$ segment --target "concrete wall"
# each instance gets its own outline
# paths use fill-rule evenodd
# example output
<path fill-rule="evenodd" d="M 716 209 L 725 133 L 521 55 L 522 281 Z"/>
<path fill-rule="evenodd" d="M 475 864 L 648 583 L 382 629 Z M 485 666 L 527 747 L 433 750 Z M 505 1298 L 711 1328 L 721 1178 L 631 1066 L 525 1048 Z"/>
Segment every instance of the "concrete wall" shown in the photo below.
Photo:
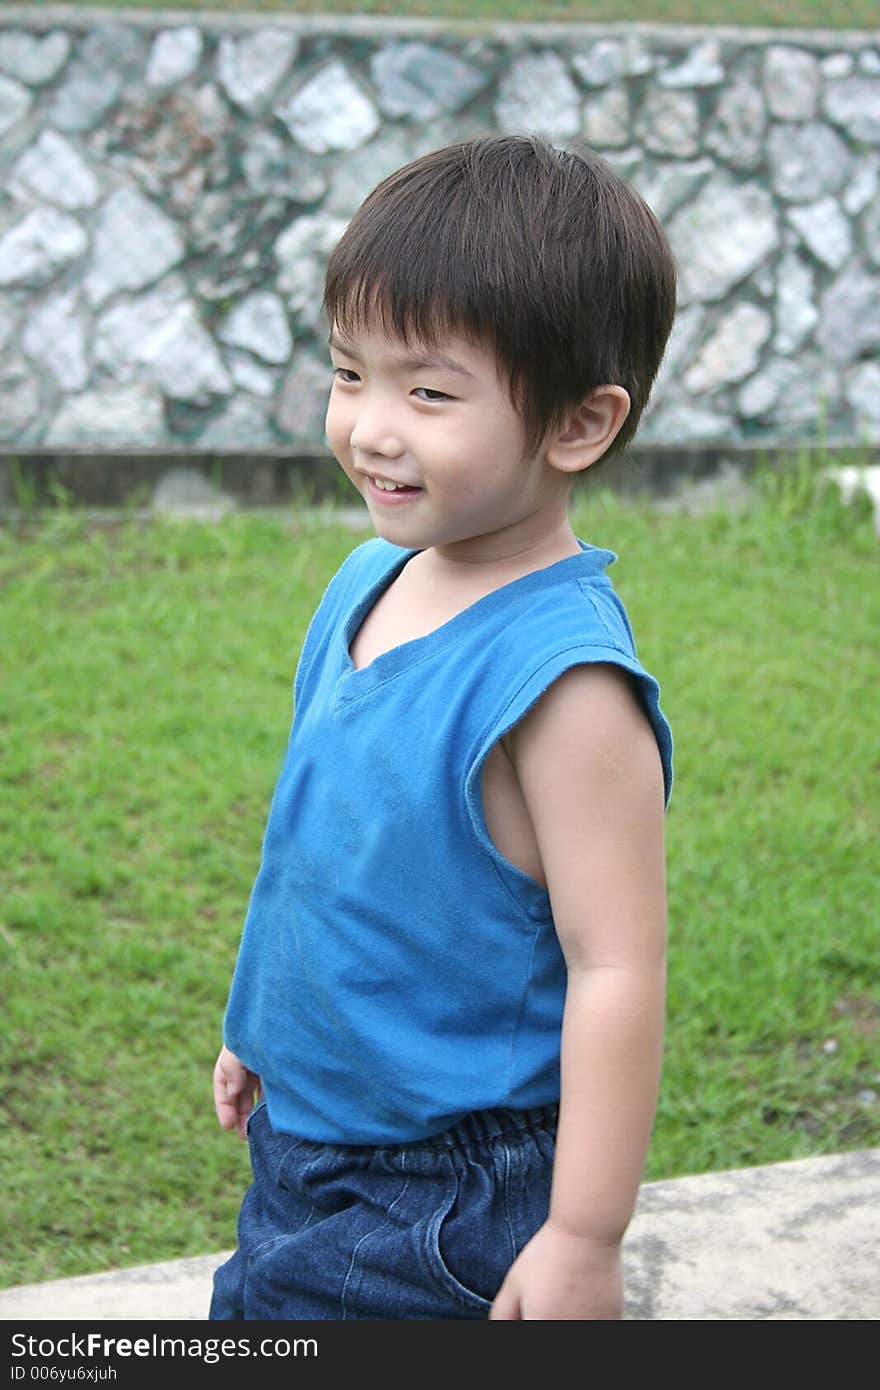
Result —
<path fill-rule="evenodd" d="M 6 6 L 0 13 L 0 425 L 1 451 L 141 450 L 315 455 L 323 450 L 322 416 L 329 382 L 318 312 L 324 258 L 363 195 L 391 169 L 421 152 L 467 133 L 532 129 L 563 143 L 583 135 L 631 178 L 666 224 L 681 269 L 678 326 L 640 439 L 654 446 L 775 444 L 824 437 L 833 442 L 880 441 L 880 51 L 876 34 L 617 25 L 503 25 L 277 16 L 245 17 Z"/>

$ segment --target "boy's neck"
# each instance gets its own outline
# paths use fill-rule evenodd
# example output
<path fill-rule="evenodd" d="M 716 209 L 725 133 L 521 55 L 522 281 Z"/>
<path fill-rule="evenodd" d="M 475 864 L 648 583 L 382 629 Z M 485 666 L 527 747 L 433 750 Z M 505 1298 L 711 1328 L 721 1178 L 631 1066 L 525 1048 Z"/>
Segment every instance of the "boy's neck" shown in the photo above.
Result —
<path fill-rule="evenodd" d="M 494 585 L 549 566 L 560 560 L 579 553 L 580 547 L 566 515 L 551 526 L 535 526 L 525 522 L 498 535 L 480 537 L 446 546 L 435 546 L 423 551 L 415 558 L 423 574 L 438 582 L 471 584 L 495 581 Z"/>

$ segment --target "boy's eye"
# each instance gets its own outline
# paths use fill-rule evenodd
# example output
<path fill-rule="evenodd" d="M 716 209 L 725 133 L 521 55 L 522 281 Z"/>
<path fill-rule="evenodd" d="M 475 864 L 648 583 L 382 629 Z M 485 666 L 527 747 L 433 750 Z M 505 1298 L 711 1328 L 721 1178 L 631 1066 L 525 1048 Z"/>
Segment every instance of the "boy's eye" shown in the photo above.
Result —
<path fill-rule="evenodd" d="M 419 398 L 430 402 L 437 401 L 445 401 L 451 399 L 446 393 L 430 388 L 423 387 L 415 389 L 414 394 Z"/>
<path fill-rule="evenodd" d="M 360 379 L 358 374 L 350 369 L 342 367 L 334 367 L 333 374 L 336 379 L 346 384 L 357 383 Z"/>

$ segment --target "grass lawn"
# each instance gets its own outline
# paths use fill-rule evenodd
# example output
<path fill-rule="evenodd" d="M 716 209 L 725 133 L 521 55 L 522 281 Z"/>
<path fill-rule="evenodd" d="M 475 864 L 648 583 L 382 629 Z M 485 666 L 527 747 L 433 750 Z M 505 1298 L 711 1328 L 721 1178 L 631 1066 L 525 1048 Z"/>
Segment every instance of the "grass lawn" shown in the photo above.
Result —
<path fill-rule="evenodd" d="M 0 813 L 3 1109 L 0 1286 L 219 1249 L 234 1243 L 234 1217 L 247 1174 L 245 1147 L 215 1126 L 209 1087 L 225 998 L 270 796 L 287 738 L 293 669 L 307 622 L 328 578 L 359 538 L 329 519 L 237 515 L 219 524 L 171 522 L 97 529 L 72 512 L 0 529 L 0 643 L 5 671 L 0 702 Z M 621 553 L 614 579 L 631 611 L 644 662 L 658 673 L 677 740 L 677 780 L 668 822 L 671 938 L 670 1014 L 664 1087 L 648 1173 L 653 1178 L 880 1144 L 880 998 L 877 951 L 879 597 L 877 540 L 865 515 L 797 479 L 764 492 L 747 515 L 672 516 L 597 493 L 578 507 L 578 533 Z"/>
<path fill-rule="evenodd" d="M 840 0 L 831 8 L 822 0 L 639 0 L 626 5 L 617 0 L 592 0 L 588 3 L 566 3 L 562 0 L 294 0 L 262 0 L 252 5 L 243 5 L 240 0 L 179 0 L 172 8 L 197 12 L 358 14 L 364 16 L 399 17 L 464 18 L 486 22 L 503 21 L 560 21 L 571 22 L 638 21 L 667 23 L 775 26 L 839 29 L 875 29 L 877 22 L 876 0 Z M 97 0 L 89 2 L 111 9 L 167 10 L 172 7 L 163 0 Z M 35 8 L 39 8 L 43 0 L 31 0 Z"/>

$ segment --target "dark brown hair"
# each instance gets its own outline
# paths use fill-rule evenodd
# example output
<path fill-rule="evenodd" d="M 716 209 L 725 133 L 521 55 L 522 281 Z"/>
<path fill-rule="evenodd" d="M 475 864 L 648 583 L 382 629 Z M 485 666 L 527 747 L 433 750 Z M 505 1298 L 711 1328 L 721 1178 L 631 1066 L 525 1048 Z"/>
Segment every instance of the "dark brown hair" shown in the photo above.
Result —
<path fill-rule="evenodd" d="M 490 345 L 534 446 L 599 386 L 615 384 L 625 387 L 632 401 L 629 417 L 609 452 L 620 450 L 634 433 L 658 369 L 675 312 L 675 267 L 668 243 L 653 213 L 630 185 L 592 150 L 566 151 L 534 136 L 487 136 L 450 145 L 407 164 L 380 183 L 361 205 L 329 260 L 323 303 L 330 322 L 351 333 L 377 322 L 395 336 L 432 345 L 455 333 Z"/>

